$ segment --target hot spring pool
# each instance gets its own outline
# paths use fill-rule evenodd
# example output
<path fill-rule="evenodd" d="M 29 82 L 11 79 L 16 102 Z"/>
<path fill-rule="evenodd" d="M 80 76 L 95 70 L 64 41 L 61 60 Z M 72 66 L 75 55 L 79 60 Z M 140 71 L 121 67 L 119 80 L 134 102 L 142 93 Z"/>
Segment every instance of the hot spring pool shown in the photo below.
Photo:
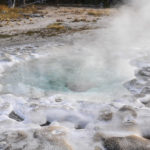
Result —
<path fill-rule="evenodd" d="M 86 55 L 83 51 L 77 52 L 70 51 L 67 54 L 63 52 L 55 52 L 47 56 L 20 63 L 6 69 L 1 78 L 0 81 L 3 87 L 1 93 L 6 94 L 10 93 L 16 95 L 20 96 L 35 97 L 41 97 L 56 94 L 72 95 L 77 96 L 92 98 L 111 99 L 122 95 L 123 94 L 128 93 L 126 89 L 121 85 L 126 81 L 130 79 L 133 70 L 131 66 L 129 65 L 127 60 L 121 59 L 114 59 L 113 63 L 109 64 L 111 60 L 102 59 L 103 56 L 91 57 L 91 55 L 87 53 Z M 124 66 L 129 69 L 124 70 L 120 69 Z M 130 73 L 130 69 L 132 70 Z"/>

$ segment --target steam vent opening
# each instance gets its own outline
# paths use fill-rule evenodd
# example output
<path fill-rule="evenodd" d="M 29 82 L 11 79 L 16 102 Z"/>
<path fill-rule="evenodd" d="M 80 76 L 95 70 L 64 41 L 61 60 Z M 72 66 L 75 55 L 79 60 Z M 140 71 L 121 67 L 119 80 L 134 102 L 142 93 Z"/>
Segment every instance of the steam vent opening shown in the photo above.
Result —
<path fill-rule="evenodd" d="M 16 95 L 36 97 L 51 95 L 59 93 L 68 94 L 83 95 L 89 97 L 90 95 L 97 96 L 102 96 L 104 99 L 103 95 L 109 95 L 109 99 L 112 95 L 116 96 L 120 95 L 127 90 L 121 84 L 129 79 L 124 73 L 120 74 L 120 66 L 116 67 L 117 66 L 110 66 L 110 63 L 99 58 L 92 60 L 89 57 L 88 59 L 78 54 L 71 54 L 65 55 L 60 53 L 55 55 L 53 54 L 48 56 L 35 59 L 22 63 L 20 63 L 6 69 L 0 81 L 2 85 L 1 93 L 11 93 Z M 115 62 L 118 64 L 120 62 Z"/>

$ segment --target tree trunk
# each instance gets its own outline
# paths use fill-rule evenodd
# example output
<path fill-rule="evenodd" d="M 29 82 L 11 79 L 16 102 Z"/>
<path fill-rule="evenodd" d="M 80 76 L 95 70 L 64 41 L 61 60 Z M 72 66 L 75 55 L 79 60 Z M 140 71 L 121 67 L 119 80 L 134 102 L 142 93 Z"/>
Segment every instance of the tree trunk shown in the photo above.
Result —
<path fill-rule="evenodd" d="M 13 6 L 12 0 L 8 0 L 8 7 L 12 7 L 12 4 Z"/>
<path fill-rule="evenodd" d="M 16 0 L 14 0 L 13 3 L 12 8 L 14 8 L 16 4 Z"/>
<path fill-rule="evenodd" d="M 27 4 L 26 3 L 26 0 L 23 0 L 23 5 Z"/>

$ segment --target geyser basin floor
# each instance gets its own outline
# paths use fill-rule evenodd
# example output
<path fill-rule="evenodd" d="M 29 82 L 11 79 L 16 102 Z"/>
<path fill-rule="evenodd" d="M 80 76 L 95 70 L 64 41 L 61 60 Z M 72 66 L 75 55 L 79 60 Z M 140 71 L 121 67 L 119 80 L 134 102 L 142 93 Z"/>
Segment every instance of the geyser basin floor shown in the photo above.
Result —
<path fill-rule="evenodd" d="M 130 91 L 142 91 L 137 95 L 144 97 L 125 96 L 121 98 L 115 98 L 115 101 L 108 102 L 105 99 L 111 100 L 119 95 L 127 93 L 121 84 L 133 78 L 134 69 L 129 65 L 129 61 L 139 56 L 146 54 L 145 50 L 149 50 L 150 46 L 149 41 L 149 28 L 148 24 L 141 25 L 141 18 L 148 19 L 150 17 L 141 17 L 137 27 L 138 18 L 133 16 L 138 14 L 139 9 L 130 9 L 137 12 L 127 15 L 129 11 L 125 11 L 124 15 L 117 16 L 118 20 L 112 21 L 114 24 L 112 28 L 103 28 L 91 34 L 75 34 L 76 38 L 71 36 L 63 37 L 64 46 L 58 46 L 56 50 L 52 50 L 50 44 L 45 44 L 45 47 L 37 47 L 48 56 L 36 59 L 34 56 L 31 61 L 24 61 L 25 55 L 29 56 L 32 49 L 31 47 L 27 53 L 26 48 L 17 50 L 11 55 L 9 50 L 4 54 L 10 58 L 5 60 L 0 64 L 5 64 L 14 58 L 17 63 L 13 66 L 5 68 L 1 76 L 1 89 L 0 102 L 0 149 L 43 150 L 55 149 L 60 150 L 104 150 L 104 146 L 108 150 L 118 150 L 122 149 L 129 150 L 149 150 L 150 142 L 143 137 L 150 137 L 150 122 L 149 95 L 145 95 L 149 92 L 150 87 L 149 78 L 149 68 L 145 68 L 141 71 L 137 72 L 136 76 L 138 81 L 144 80 L 145 85 L 137 82 L 130 82 L 126 85 Z M 56 93 L 70 94 L 70 98 L 55 95 L 48 97 Z M 91 94 L 99 97 L 97 102 L 94 102 L 95 98 L 90 98 Z M 84 94 L 90 101 L 80 100 Z M 76 93 L 78 97 L 75 101 L 71 101 L 71 97 L 75 97 Z M 146 29 L 148 27 L 145 38 L 145 33 L 142 29 Z M 145 61 L 146 67 L 150 62 Z M 35 47 L 34 52 L 37 52 Z M 60 43 L 61 39 L 57 42 Z"/>

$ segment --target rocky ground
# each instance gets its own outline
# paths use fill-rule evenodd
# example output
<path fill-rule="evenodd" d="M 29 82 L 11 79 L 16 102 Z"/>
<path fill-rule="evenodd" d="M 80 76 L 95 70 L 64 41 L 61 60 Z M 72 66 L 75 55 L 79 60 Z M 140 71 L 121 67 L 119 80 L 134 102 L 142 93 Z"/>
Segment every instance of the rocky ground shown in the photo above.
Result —
<path fill-rule="evenodd" d="M 116 11 L 113 9 L 97 9 L 85 8 L 65 7 L 42 7 L 42 6 L 35 9 L 37 10 L 29 13 L 24 13 L 24 14 L 21 18 L 17 19 L 11 19 L 11 15 L 9 19 L 3 20 L 2 21 L 0 25 L 0 41 L 1 45 L 0 46 L 5 45 L 10 45 L 10 43 L 14 43 L 18 44 L 25 43 L 40 41 L 44 40 L 50 37 L 52 37 L 63 34 L 70 34 L 81 31 L 93 29 L 98 27 L 97 22 L 100 19 L 104 16 L 108 16 L 113 14 Z"/>
<path fill-rule="evenodd" d="M 138 99 L 133 96 L 125 96 L 120 99 L 116 99 L 110 103 L 98 103 L 83 101 L 71 101 L 59 96 L 48 97 L 44 97 L 39 99 L 35 98 L 35 99 L 19 97 L 14 96 L 10 94 L 5 95 L 1 96 L 1 121 L 0 119 L 1 126 L 0 147 L 4 150 L 6 149 L 11 150 L 21 149 L 28 150 L 26 149 L 38 150 L 42 149 L 47 150 L 51 149 L 66 150 L 74 150 L 78 149 L 97 150 L 150 150 L 150 145 L 149 136 L 150 134 L 149 129 L 149 125 L 150 121 L 149 116 L 150 111 L 149 108 L 149 99 L 145 99 L 145 96 L 142 95 L 143 99 L 142 98 Z M 148 71 L 144 72 L 146 68 L 141 69 L 144 73 L 141 77 L 147 77 Z"/>

